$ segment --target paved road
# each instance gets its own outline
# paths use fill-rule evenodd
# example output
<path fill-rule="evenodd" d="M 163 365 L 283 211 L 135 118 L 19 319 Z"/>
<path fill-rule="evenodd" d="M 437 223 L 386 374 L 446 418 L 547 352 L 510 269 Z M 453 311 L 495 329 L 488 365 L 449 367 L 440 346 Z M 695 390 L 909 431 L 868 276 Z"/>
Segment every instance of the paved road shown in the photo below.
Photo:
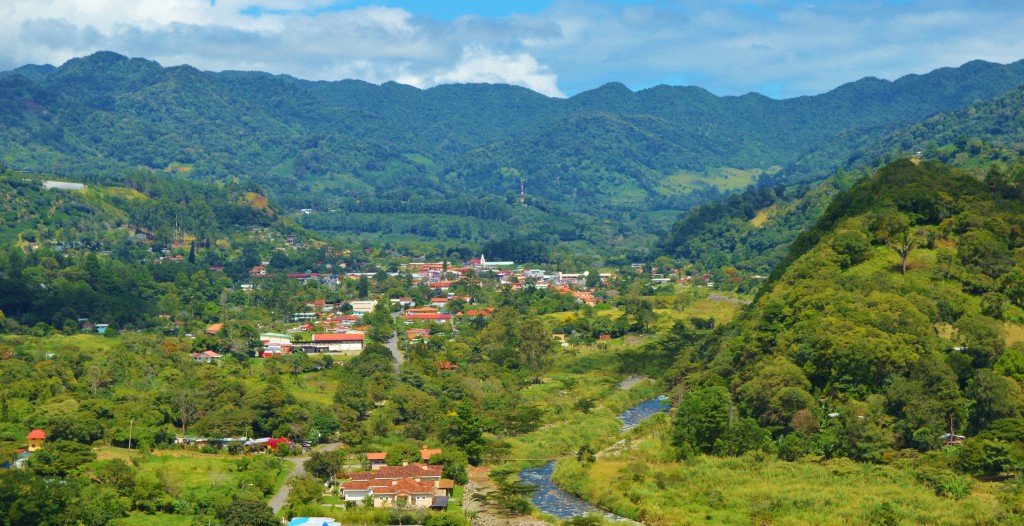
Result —
<path fill-rule="evenodd" d="M 398 346 L 398 341 L 397 334 L 395 334 L 386 342 L 386 346 L 390 349 L 394 357 L 394 370 L 395 374 L 399 374 L 399 368 L 404 361 L 404 357 Z"/>
<path fill-rule="evenodd" d="M 287 503 L 287 499 L 290 492 L 290 483 L 286 482 L 280 489 L 271 499 L 269 504 L 276 515 Z M 286 461 L 295 463 L 289 476 L 297 476 L 305 473 L 304 467 L 304 463 L 307 457 L 286 458 Z"/>
<path fill-rule="evenodd" d="M 286 504 L 288 496 L 290 492 L 290 484 L 286 482 L 280 489 L 271 499 L 269 504 L 276 515 Z M 285 460 L 295 464 L 288 477 L 297 476 L 305 474 L 304 464 L 308 457 L 302 456 L 303 457 L 286 458 Z M 315 450 L 323 452 L 335 450 L 342 445 L 339 441 L 334 443 L 329 443 L 318 446 Z"/>

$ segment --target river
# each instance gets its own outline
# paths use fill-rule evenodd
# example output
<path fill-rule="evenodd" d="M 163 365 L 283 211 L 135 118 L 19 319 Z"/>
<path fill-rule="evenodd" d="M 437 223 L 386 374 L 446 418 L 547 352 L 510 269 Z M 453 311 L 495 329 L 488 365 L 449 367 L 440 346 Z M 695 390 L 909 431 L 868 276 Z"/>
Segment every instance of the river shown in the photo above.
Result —
<path fill-rule="evenodd" d="M 520 472 L 520 479 L 525 482 L 538 485 L 538 490 L 531 500 L 535 506 L 543 512 L 548 513 L 562 519 L 585 515 L 589 513 L 597 513 L 613 520 L 634 522 L 617 515 L 600 510 L 591 504 L 565 492 L 556 486 L 550 479 L 556 463 L 550 462 L 543 466 L 536 468 L 525 469 Z M 623 423 L 622 429 L 623 433 L 636 426 L 641 422 L 659 412 L 668 411 L 667 397 L 661 396 L 655 399 L 642 402 L 630 408 L 617 416 Z"/>

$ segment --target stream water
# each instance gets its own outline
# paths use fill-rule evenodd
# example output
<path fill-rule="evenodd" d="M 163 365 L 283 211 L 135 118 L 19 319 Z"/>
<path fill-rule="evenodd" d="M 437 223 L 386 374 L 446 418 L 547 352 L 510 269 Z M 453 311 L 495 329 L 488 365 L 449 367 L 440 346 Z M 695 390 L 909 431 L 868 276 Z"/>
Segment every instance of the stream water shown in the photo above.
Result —
<path fill-rule="evenodd" d="M 539 488 L 531 500 L 536 507 L 546 513 L 565 519 L 590 513 L 597 513 L 614 520 L 633 522 L 611 513 L 604 512 L 591 504 L 565 492 L 556 486 L 551 480 L 555 462 L 550 462 L 541 467 L 525 469 L 520 472 L 520 479 L 524 482 L 537 484 Z M 667 397 L 661 396 L 655 399 L 642 402 L 630 408 L 617 416 L 623 422 L 622 433 L 636 426 L 641 422 L 659 412 L 668 411 Z"/>

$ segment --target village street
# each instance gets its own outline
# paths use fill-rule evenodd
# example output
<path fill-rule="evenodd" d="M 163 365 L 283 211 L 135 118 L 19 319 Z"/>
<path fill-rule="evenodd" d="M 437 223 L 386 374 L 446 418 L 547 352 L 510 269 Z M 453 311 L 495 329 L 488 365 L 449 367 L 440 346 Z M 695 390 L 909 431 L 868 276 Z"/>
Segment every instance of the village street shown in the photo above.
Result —
<path fill-rule="evenodd" d="M 400 366 L 405 361 L 402 353 L 398 347 L 398 341 L 397 334 L 393 334 L 391 338 L 386 343 L 386 345 L 389 349 L 394 357 L 394 370 L 395 374 L 399 373 Z"/>

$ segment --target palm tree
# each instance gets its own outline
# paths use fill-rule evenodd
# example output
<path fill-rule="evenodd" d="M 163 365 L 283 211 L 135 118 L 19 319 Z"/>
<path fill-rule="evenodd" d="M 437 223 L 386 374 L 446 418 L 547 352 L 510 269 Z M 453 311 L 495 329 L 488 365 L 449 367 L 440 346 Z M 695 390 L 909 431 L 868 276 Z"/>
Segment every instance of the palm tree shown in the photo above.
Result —
<path fill-rule="evenodd" d="M 908 230 L 889 238 L 886 245 L 894 249 L 901 258 L 901 274 L 905 275 L 907 268 L 907 262 L 910 252 L 919 246 L 920 242 L 920 238 Z"/>

